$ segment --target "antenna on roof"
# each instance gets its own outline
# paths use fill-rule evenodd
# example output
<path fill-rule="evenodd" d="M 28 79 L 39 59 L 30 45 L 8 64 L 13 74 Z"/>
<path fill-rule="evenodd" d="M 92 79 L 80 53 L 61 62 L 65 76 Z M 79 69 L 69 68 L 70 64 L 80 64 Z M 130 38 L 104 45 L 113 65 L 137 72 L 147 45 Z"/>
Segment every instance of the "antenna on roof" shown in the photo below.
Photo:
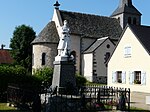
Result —
<path fill-rule="evenodd" d="M 56 0 L 56 3 L 52 6 L 55 6 L 55 9 L 59 9 L 60 4 L 59 4 L 58 0 Z"/>

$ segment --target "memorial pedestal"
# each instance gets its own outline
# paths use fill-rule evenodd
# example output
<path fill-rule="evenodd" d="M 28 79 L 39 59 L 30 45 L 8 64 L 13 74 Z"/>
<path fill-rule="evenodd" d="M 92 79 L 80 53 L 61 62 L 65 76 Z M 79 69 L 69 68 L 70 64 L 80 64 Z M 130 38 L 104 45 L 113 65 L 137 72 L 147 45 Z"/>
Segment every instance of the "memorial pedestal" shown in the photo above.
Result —
<path fill-rule="evenodd" d="M 52 86 L 54 87 L 58 86 L 56 87 L 63 87 L 67 88 L 68 86 L 72 86 L 72 88 L 76 87 L 75 71 L 75 69 L 74 62 L 72 61 L 54 61 L 54 71 L 53 75 Z"/>

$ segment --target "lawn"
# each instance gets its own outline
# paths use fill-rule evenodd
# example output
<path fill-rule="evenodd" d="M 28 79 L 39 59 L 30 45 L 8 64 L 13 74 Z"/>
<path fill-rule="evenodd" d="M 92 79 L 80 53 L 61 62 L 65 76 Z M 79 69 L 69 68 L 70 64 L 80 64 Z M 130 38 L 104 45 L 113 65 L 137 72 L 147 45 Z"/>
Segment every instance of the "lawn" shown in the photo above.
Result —
<path fill-rule="evenodd" d="M 0 103 L 0 112 L 27 112 L 27 111 L 21 111 L 16 109 L 16 108 L 13 107 L 7 106 L 7 104 L 6 103 Z M 143 110 L 143 109 L 138 109 L 139 108 L 131 107 L 131 109 L 130 112 L 150 112 L 150 111 L 147 110 Z M 28 112 L 30 112 L 28 111 Z"/>
<path fill-rule="evenodd" d="M 0 112 L 28 112 L 26 111 L 22 111 L 18 110 L 14 107 L 7 106 L 7 103 L 0 103 Z"/>

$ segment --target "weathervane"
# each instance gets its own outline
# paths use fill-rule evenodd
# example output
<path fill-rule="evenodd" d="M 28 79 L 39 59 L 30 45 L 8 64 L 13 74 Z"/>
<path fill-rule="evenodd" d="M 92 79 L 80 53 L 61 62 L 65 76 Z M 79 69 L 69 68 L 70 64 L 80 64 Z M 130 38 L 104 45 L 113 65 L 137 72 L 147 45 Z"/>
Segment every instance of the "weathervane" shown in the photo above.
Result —
<path fill-rule="evenodd" d="M 60 4 L 59 4 L 58 0 L 56 0 L 56 3 L 52 6 L 55 6 L 55 9 L 59 9 Z"/>

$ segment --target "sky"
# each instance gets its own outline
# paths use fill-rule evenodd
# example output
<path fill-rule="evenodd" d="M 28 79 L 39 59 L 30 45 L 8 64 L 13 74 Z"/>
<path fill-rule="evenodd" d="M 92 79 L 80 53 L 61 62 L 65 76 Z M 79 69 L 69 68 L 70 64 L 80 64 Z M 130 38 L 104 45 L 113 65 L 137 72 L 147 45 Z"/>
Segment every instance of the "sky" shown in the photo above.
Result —
<path fill-rule="evenodd" d="M 13 32 L 17 26 L 24 24 L 33 28 L 33 29 L 36 33 L 37 36 L 40 32 L 52 18 L 54 8 L 53 5 L 54 4 L 56 0 L 0 0 L 0 45 L 3 44 L 7 46 L 4 48 L 9 48 L 10 40 L 13 36 Z M 92 14 L 104 16 L 110 16 L 114 10 L 118 7 L 119 1 L 120 0 L 58 0 L 61 5 L 59 9 L 64 10 L 83 13 Z M 133 3 L 136 8 L 142 13 L 142 24 L 145 25 L 150 26 L 150 0 L 133 0 Z"/>

